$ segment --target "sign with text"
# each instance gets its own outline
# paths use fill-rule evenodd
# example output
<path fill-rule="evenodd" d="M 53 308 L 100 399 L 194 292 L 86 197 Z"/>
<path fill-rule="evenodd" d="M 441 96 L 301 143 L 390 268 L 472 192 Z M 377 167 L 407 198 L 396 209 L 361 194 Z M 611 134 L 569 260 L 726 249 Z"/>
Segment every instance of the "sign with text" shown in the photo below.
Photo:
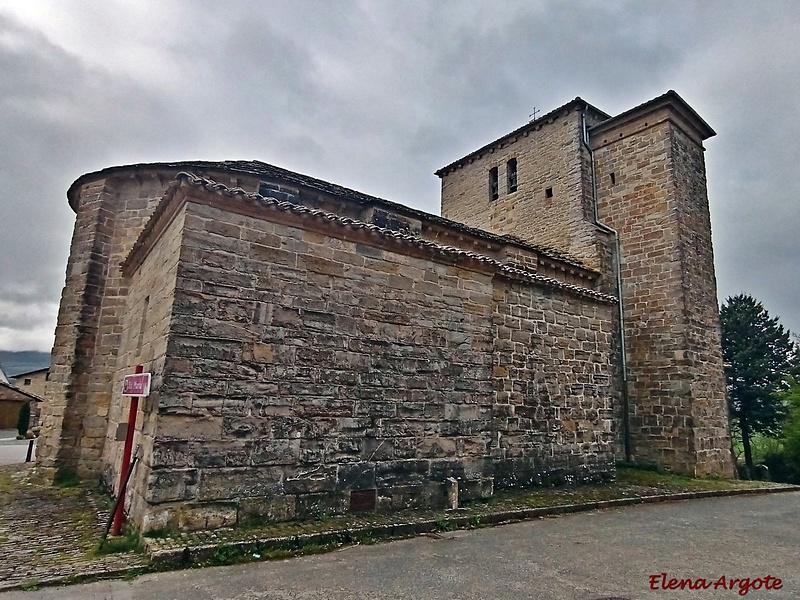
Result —
<path fill-rule="evenodd" d="M 137 373 L 139 374 L 128 375 L 124 377 L 122 396 L 146 396 L 150 394 L 151 377 L 151 373 Z"/>

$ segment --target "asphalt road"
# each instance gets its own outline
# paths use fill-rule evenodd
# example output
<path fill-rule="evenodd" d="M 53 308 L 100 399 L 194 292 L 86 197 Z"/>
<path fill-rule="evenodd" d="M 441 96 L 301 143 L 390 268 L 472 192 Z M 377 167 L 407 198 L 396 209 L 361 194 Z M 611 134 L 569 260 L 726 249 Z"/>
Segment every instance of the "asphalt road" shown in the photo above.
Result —
<path fill-rule="evenodd" d="M 29 440 L 16 440 L 17 430 L 0 430 L 0 464 L 11 464 L 24 462 L 26 457 Z M 35 460 L 35 450 L 33 457 Z"/>
<path fill-rule="evenodd" d="M 440 599 L 510 599 L 531 598 L 547 600 L 650 599 L 800 599 L 800 492 L 689 501 L 621 508 L 470 531 L 344 549 L 332 553 L 279 561 L 145 575 L 131 582 L 118 581 L 0 594 L 0 600 L 62 599 L 67 600 L 113 599 L 122 600 L 335 599 L 419 600 Z M 739 582 L 731 589 L 651 589 L 651 574 L 658 588 L 673 578 L 702 578 L 717 584 L 724 575 L 727 586 L 732 578 L 760 579 L 759 589 L 746 588 L 745 595 Z M 781 578 L 781 588 L 765 590 L 763 577 Z"/>

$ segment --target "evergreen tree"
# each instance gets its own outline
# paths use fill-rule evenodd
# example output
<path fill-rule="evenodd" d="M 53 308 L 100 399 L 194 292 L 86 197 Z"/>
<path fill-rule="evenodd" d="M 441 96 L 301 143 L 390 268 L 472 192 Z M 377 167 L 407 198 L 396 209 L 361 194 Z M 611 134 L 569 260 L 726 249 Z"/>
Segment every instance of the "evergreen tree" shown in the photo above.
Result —
<path fill-rule="evenodd" d="M 18 414 L 17 429 L 19 436 L 25 436 L 28 430 L 30 422 L 30 400 L 26 400 L 21 406 Z"/>
<path fill-rule="evenodd" d="M 781 424 L 787 413 L 787 407 L 778 394 L 785 379 L 796 358 L 796 350 L 790 339 L 790 333 L 780 325 L 777 318 L 771 318 L 760 302 L 756 301 L 752 296 L 742 294 L 727 298 L 720 311 L 722 343 L 731 425 L 741 436 L 748 473 L 753 469 L 751 442 L 752 436 L 757 433 L 769 436 L 780 435 Z"/>

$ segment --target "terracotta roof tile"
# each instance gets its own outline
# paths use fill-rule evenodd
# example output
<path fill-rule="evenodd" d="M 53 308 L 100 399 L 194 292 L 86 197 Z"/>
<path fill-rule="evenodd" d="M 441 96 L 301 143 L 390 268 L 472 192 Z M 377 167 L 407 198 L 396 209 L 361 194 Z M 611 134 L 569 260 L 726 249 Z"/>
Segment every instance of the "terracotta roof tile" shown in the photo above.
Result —
<path fill-rule="evenodd" d="M 340 216 L 326 211 L 268 197 L 238 188 L 232 188 L 216 181 L 187 172 L 181 172 L 176 175 L 177 183 L 172 186 L 150 221 L 148 222 L 125 263 L 129 263 L 132 256 L 140 251 L 149 235 L 155 227 L 159 217 L 166 209 L 168 201 L 182 184 L 203 189 L 207 191 L 233 198 L 239 198 L 245 202 L 265 207 L 272 207 L 297 214 L 301 214 L 335 223 L 344 227 L 367 230 L 376 234 L 455 257 L 465 257 L 491 265 L 499 272 L 512 279 L 520 280 L 566 291 L 605 302 L 617 302 L 615 297 L 591 289 L 563 282 L 525 270 L 515 263 L 502 262 L 479 253 L 437 243 L 409 233 L 385 228 L 348 217 Z"/>

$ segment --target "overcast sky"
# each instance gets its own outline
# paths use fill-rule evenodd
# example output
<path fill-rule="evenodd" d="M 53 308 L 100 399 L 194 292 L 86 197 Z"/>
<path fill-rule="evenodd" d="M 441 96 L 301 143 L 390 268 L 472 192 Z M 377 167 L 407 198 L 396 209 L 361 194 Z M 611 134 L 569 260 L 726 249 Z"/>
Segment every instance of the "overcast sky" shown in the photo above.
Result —
<path fill-rule="evenodd" d="M 119 164 L 181 160 L 257 159 L 431 212 L 439 212 L 439 182 L 433 171 L 528 121 L 534 108 L 544 113 L 578 96 L 614 115 L 674 88 L 719 134 L 705 143 L 720 300 L 742 291 L 753 294 L 792 331 L 800 332 L 800 235 L 800 2 L 746 1 L 507 1 L 326 1 L 0 0 L 0 350 L 50 350 L 74 218 L 64 193 L 80 174 Z"/>

